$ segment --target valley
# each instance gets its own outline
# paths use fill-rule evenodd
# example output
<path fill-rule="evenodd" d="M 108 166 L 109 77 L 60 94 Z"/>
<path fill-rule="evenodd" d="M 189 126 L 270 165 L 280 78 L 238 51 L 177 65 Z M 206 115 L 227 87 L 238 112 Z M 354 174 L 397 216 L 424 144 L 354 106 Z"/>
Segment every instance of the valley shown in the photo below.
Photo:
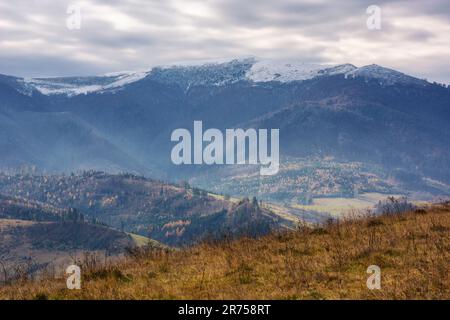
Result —
<path fill-rule="evenodd" d="M 205 241 L 216 241 L 226 238 L 245 236 L 257 237 L 281 229 L 294 229 L 301 216 L 288 212 L 281 214 L 271 210 L 269 206 L 260 202 L 255 198 L 230 198 L 216 194 L 212 194 L 187 184 L 177 185 L 128 174 L 111 175 L 101 172 L 90 171 L 68 175 L 14 175 L 0 174 L 0 260 L 13 275 L 18 273 L 12 269 L 20 267 L 27 270 L 28 274 L 41 273 L 46 270 L 61 270 L 63 262 L 80 260 L 86 254 L 99 256 L 103 259 L 116 260 L 130 249 L 143 246 L 162 247 L 182 247 Z"/>
<path fill-rule="evenodd" d="M 249 237 L 256 238 L 296 229 L 300 226 L 314 227 L 343 217 L 352 212 L 368 212 L 391 195 L 415 203 L 437 203 L 450 196 L 450 91 L 447 86 L 428 82 L 382 66 L 322 65 L 290 61 L 270 61 L 256 57 L 204 63 L 155 66 L 145 71 L 116 73 L 102 76 L 43 78 L 28 79 L 0 74 L 0 148 L 3 152 L 0 161 L 0 260 L 10 274 L 3 277 L 7 280 L 22 274 L 36 275 L 38 270 L 47 272 L 58 265 L 83 258 L 87 254 L 103 260 L 119 261 L 129 252 L 141 247 L 177 250 L 194 246 Z M 264 167 L 248 155 L 235 161 L 195 161 L 194 149 L 203 150 L 209 140 L 185 144 L 183 155 L 194 155 L 194 164 L 174 163 L 171 155 L 174 144 L 171 133 L 180 128 L 193 133 L 199 120 L 205 128 L 215 128 L 224 133 L 229 127 L 261 133 L 274 128 L 280 143 L 275 175 L 260 175 Z"/>
<path fill-rule="evenodd" d="M 317 226 L 334 218 L 341 218 L 352 212 L 358 213 L 373 211 L 377 202 L 385 200 L 388 194 L 376 193 L 353 194 L 351 198 L 334 197 L 320 198 L 315 194 L 305 203 L 295 200 L 282 202 L 243 198 L 207 191 L 190 186 L 187 182 L 173 184 L 130 174 L 110 174 L 94 171 L 87 171 L 68 175 L 20 175 L 0 174 L 0 258 L 8 281 L 20 275 L 37 276 L 50 272 L 59 272 L 71 261 L 82 261 L 89 259 L 111 261 L 120 261 L 128 251 L 140 247 L 181 248 L 211 241 L 221 241 L 243 237 L 260 237 L 274 232 L 297 229 L 299 225 Z"/>

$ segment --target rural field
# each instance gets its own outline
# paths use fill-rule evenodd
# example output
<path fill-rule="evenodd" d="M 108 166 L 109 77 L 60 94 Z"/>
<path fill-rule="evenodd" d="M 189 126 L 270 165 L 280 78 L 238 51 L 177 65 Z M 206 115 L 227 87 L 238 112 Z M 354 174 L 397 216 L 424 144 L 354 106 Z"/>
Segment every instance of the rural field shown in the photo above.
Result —
<path fill-rule="evenodd" d="M 317 198 L 313 199 L 312 203 L 308 205 L 304 205 L 296 204 L 292 205 L 292 207 L 304 210 L 313 211 L 328 213 L 334 216 L 339 216 L 343 214 L 347 214 L 353 211 L 358 210 L 371 209 L 380 201 L 384 201 L 388 197 L 401 197 L 401 195 L 395 194 L 367 193 L 356 196 L 357 197 L 352 198 L 332 197 L 321 198 Z"/>

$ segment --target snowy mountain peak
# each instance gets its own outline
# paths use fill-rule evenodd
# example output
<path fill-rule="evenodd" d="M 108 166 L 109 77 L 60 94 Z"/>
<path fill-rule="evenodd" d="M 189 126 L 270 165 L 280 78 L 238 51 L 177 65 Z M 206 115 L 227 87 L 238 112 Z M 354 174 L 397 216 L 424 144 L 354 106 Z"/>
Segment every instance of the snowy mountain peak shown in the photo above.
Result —
<path fill-rule="evenodd" d="M 405 74 L 398 71 L 380 66 L 376 64 L 372 64 L 358 68 L 357 68 L 345 74 L 346 78 L 351 77 L 361 77 L 367 79 L 374 79 L 378 80 L 381 84 L 390 85 L 397 83 L 408 84 L 413 84 L 424 85 L 428 82 Z"/>

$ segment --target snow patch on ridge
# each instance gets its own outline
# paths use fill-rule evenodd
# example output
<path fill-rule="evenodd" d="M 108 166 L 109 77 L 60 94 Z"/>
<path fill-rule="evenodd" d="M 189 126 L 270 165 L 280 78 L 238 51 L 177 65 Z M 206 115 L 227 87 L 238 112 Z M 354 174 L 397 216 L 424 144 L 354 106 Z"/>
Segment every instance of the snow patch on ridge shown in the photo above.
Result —
<path fill-rule="evenodd" d="M 327 75 L 344 74 L 357 68 L 350 64 L 338 65 L 333 65 L 311 64 L 299 62 L 282 61 L 272 60 L 258 60 L 252 65 L 251 69 L 247 72 L 246 77 L 255 82 L 266 82 L 271 81 L 286 82 L 306 80 L 314 78 L 318 76 Z"/>
<path fill-rule="evenodd" d="M 144 78 L 148 75 L 149 71 L 139 71 L 135 72 L 123 72 L 107 74 L 103 76 L 85 77 L 74 77 L 52 78 L 23 78 L 23 85 L 27 88 L 33 88 L 45 95 L 51 95 L 64 94 L 70 96 L 102 91 L 112 89 L 116 89 L 140 80 Z"/>

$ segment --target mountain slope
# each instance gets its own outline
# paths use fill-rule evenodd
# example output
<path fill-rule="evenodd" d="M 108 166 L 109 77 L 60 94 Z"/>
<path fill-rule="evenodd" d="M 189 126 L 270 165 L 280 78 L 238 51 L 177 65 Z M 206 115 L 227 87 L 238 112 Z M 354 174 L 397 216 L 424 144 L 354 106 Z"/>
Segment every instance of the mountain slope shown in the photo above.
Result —
<path fill-rule="evenodd" d="M 333 66 L 304 64 L 296 61 L 270 61 L 252 58 L 228 61 L 160 66 L 144 72 L 81 78 L 77 77 L 27 80 L 5 76 L 0 78 L 0 148 L 11 151 L 0 157 L 0 167 L 12 169 L 28 164 L 50 172 L 68 172 L 89 168 L 113 172 L 128 171 L 167 180 L 193 180 L 201 176 L 218 184 L 223 177 L 218 175 L 217 168 L 205 166 L 175 166 L 170 159 L 171 143 L 170 134 L 176 128 L 192 128 L 193 120 L 202 120 L 205 128 L 213 127 L 218 129 L 255 127 L 280 129 L 281 159 L 296 158 L 298 164 L 313 159 L 334 159 L 335 163 L 361 163 L 367 167 L 377 167 L 376 172 L 370 172 L 401 189 L 406 186 L 405 193 L 418 191 L 436 194 L 447 194 L 450 183 L 449 141 L 450 129 L 450 90 L 442 85 L 432 84 L 394 70 L 375 65 L 359 67 L 347 64 Z"/>
<path fill-rule="evenodd" d="M 7 299 L 221 299 L 420 299 L 450 299 L 449 261 L 450 257 L 450 208 L 448 203 L 443 205 L 401 214 L 365 217 L 358 220 L 342 221 L 315 228 L 301 228 L 297 231 L 272 234 L 260 239 L 243 239 L 210 244 L 204 244 L 188 249 L 161 254 L 159 250 L 137 251 L 125 261 L 117 265 L 101 266 L 83 271 L 82 290 L 66 290 L 64 280 L 45 279 L 38 282 L 29 282 L 0 288 L 0 298 Z M 381 290 L 369 290 L 366 284 L 369 277 L 368 267 L 376 264 L 381 270 Z"/>

